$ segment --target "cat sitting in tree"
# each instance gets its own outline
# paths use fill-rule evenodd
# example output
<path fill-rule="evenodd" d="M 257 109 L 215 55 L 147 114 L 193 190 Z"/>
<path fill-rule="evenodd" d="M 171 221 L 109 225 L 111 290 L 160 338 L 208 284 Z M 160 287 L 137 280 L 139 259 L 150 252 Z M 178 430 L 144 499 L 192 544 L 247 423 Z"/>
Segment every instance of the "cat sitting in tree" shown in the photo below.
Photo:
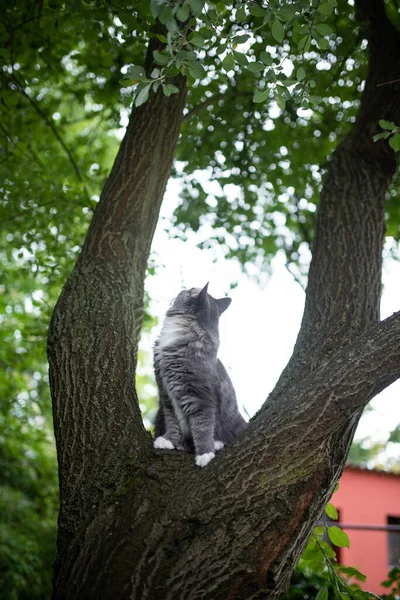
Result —
<path fill-rule="evenodd" d="M 217 356 L 219 344 L 219 317 L 227 309 L 231 302 L 230 298 L 215 299 L 207 293 L 208 284 L 202 289 L 195 288 L 181 291 L 167 312 L 160 335 L 154 346 L 154 369 L 159 392 L 159 408 L 156 418 L 154 447 L 160 449 L 195 451 L 195 461 L 197 466 L 204 467 L 215 457 L 215 453 L 234 440 L 247 425 L 239 412 L 234 388 L 226 370 Z"/>

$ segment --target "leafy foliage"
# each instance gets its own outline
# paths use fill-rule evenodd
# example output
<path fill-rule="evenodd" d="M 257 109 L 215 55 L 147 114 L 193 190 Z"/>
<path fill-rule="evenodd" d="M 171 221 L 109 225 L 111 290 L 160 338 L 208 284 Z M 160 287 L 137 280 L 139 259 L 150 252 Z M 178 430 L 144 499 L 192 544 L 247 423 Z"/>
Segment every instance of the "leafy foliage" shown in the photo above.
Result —
<path fill-rule="evenodd" d="M 304 273 L 303 248 L 311 243 L 319 189 L 327 158 L 354 120 L 365 70 L 366 46 L 354 25 L 353 7 L 343 0 L 245 2 L 240 0 L 204 3 L 199 0 L 136 0 L 130 4 L 90 0 L 32 2 L 23 0 L 3 7 L 0 29 L 0 137 L 0 257 L 2 266 L 0 292 L 0 507 L 2 518 L 0 533 L 0 586 L 10 600 L 48 598 L 54 553 L 57 504 L 56 461 L 52 432 L 45 350 L 46 330 L 51 310 L 75 261 L 113 159 L 132 99 L 138 108 L 154 93 L 175 94 L 173 78 L 179 71 L 187 77 L 189 89 L 174 175 L 183 179 L 182 201 L 173 218 L 172 234 L 184 238 L 188 229 L 201 232 L 204 247 L 222 243 L 228 256 L 235 256 L 242 264 L 263 267 L 279 248 Z M 153 411 L 154 393 L 147 368 L 138 368 L 137 385 L 143 410 Z M 388 234 L 399 240 L 400 210 L 393 196 L 388 202 Z M 382 134 L 397 146 L 399 133 L 397 124 L 381 122 Z M 150 39 L 158 39 L 159 46 L 153 53 L 154 64 L 146 71 L 145 50 Z M 151 316 L 146 312 L 145 323 L 152 326 Z M 306 154 L 300 140 L 307 140 Z"/>

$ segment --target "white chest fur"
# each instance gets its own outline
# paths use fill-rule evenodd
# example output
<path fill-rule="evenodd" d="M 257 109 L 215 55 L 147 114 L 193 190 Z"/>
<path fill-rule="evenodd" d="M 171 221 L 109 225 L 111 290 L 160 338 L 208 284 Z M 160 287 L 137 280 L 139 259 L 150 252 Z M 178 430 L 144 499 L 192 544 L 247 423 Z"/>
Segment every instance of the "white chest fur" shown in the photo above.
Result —
<path fill-rule="evenodd" d="M 182 338 L 188 331 L 188 326 L 189 324 L 187 318 L 180 316 L 174 316 L 165 318 L 162 329 L 160 333 L 159 340 L 159 350 L 173 345 L 178 341 L 182 340 Z"/>

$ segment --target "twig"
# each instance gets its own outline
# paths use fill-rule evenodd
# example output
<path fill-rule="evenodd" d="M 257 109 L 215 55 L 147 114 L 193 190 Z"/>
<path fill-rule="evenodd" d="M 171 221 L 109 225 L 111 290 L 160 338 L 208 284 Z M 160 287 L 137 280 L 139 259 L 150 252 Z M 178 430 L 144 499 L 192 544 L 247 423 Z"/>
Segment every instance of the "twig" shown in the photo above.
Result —
<path fill-rule="evenodd" d="M 304 59 L 305 48 L 306 48 L 308 42 L 311 35 L 312 30 L 317 12 L 318 12 L 319 5 L 321 0 L 317 0 L 317 2 L 313 15 L 309 29 L 303 48 L 303 52 L 302 57 Z"/>
<path fill-rule="evenodd" d="M 54 125 L 49 119 L 42 109 L 32 97 L 28 94 L 25 91 L 14 75 L 13 77 L 8 77 L 3 73 L 3 77 L 9 82 L 15 85 L 20 94 L 24 96 L 31 104 L 49 127 L 67 155 L 72 166 L 76 174 L 78 179 L 83 183 L 84 181 L 78 166 L 71 152 L 66 145 L 64 141 L 58 131 Z M 88 199 L 90 199 L 85 184 L 83 188 Z"/>
<path fill-rule="evenodd" d="M 306 290 L 305 286 L 303 284 L 296 274 L 290 269 L 290 263 L 287 261 L 285 264 L 285 268 L 294 279 L 296 283 L 298 283 L 304 293 Z"/>
<path fill-rule="evenodd" d="M 241 96 L 253 96 L 253 92 L 239 91 L 232 91 L 232 92 L 216 94 L 205 100 L 194 107 L 185 115 L 183 116 L 182 121 L 183 122 L 190 119 L 192 116 L 206 107 L 221 99 L 232 97 Z"/>
<path fill-rule="evenodd" d="M 377 84 L 376 87 L 380 87 L 386 85 L 393 84 L 391 83 L 396 83 L 400 82 L 400 78 L 389 81 Z"/>

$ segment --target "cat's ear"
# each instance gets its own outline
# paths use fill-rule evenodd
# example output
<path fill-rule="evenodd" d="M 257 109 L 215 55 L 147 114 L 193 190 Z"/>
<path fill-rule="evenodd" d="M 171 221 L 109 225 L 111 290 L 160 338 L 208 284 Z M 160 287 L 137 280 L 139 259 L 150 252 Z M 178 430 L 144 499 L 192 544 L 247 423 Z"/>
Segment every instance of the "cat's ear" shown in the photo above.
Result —
<path fill-rule="evenodd" d="M 205 303 L 207 297 L 207 293 L 209 282 L 207 282 L 207 283 L 204 287 L 199 293 L 197 297 L 198 302 L 202 304 L 203 303 Z"/>
<path fill-rule="evenodd" d="M 216 302 L 218 306 L 220 316 L 228 307 L 229 307 L 232 301 L 231 298 L 225 297 L 227 298 L 216 299 Z"/>

